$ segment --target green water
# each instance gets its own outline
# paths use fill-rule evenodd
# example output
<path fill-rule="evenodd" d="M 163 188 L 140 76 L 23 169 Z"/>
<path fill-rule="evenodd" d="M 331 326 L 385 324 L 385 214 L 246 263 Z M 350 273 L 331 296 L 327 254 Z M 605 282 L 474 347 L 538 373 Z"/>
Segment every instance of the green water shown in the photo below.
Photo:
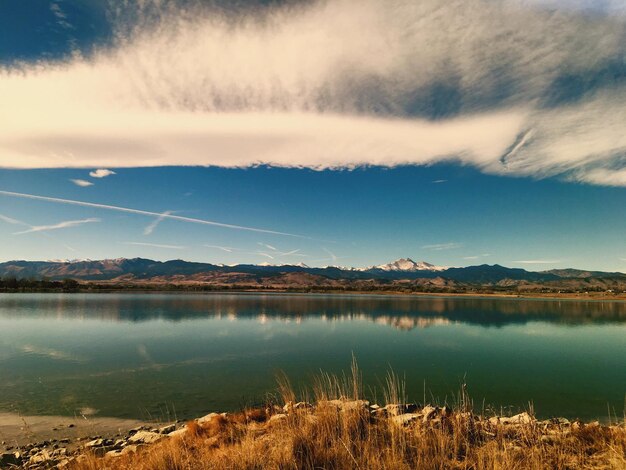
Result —
<path fill-rule="evenodd" d="M 390 368 L 405 379 L 410 398 L 421 403 L 425 393 L 429 399 L 453 401 L 463 380 L 479 409 L 484 404 L 513 411 L 533 405 L 537 415 L 607 419 L 609 411 L 623 417 L 626 389 L 626 302 L 522 300 L 377 296 L 214 294 L 6 294 L 0 295 L 0 411 L 14 411 L 26 414 L 66 414 L 93 412 L 103 416 L 146 418 L 192 417 L 216 410 L 229 410 L 260 402 L 276 389 L 276 373 L 284 370 L 297 388 L 306 387 L 320 370 L 338 373 L 348 370 L 353 353 L 357 359 L 367 385 L 374 389 L 382 384 Z"/>

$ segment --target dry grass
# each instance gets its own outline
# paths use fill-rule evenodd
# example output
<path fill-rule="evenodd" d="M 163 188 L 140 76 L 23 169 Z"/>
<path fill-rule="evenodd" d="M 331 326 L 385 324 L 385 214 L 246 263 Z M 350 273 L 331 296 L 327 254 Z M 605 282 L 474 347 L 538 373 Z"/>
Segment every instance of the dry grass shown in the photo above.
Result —
<path fill-rule="evenodd" d="M 279 379 L 279 389 L 290 412 L 284 414 L 282 408 L 271 404 L 264 409 L 248 410 L 233 415 L 217 416 L 201 425 L 193 421 L 188 424 L 188 432 L 182 437 L 168 439 L 140 450 L 136 453 L 114 458 L 96 458 L 90 455 L 71 466 L 78 470 L 106 469 L 160 470 L 205 469 L 428 469 L 626 469 L 626 427 L 578 424 L 564 426 L 533 421 L 517 425 L 507 425 L 474 415 L 465 392 L 461 392 L 456 409 L 423 409 L 431 417 L 415 419 L 410 425 L 397 424 L 395 408 L 373 417 L 369 406 L 362 402 L 362 388 L 360 376 L 355 363 L 350 377 L 338 377 L 322 374 L 318 379 L 313 390 L 314 407 L 294 406 L 296 395 L 285 377 Z M 397 377 L 389 375 L 385 396 L 388 403 L 399 404 L 402 411 L 405 403 L 403 388 Z"/>

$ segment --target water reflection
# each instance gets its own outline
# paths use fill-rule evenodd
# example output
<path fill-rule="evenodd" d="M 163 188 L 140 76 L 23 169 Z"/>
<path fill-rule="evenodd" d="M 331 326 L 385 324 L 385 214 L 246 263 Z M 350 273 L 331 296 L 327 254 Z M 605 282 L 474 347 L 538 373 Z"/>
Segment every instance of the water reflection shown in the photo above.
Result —
<path fill-rule="evenodd" d="M 331 322 L 362 320 L 383 324 L 403 330 L 455 323 L 472 324 L 486 326 L 501 326 L 538 321 L 574 325 L 596 323 L 626 323 L 626 301 L 535 300 L 521 299 L 421 297 L 356 295 L 226 294 L 64 294 L 2 294 L 0 298 L 0 317 L 9 318 L 24 317 L 125 322 L 139 322 L 159 319 L 169 321 L 204 318 L 257 319 L 261 324 L 268 321 L 301 322 L 312 317 Z"/>
<path fill-rule="evenodd" d="M 23 413 L 70 414 L 90 406 L 102 415 L 146 418 L 145 412 L 158 415 L 163 407 L 175 407 L 179 417 L 189 418 L 211 411 L 236 409 L 246 403 L 256 403 L 275 389 L 275 372 L 285 371 L 296 386 L 306 386 L 320 370 L 341 374 L 355 354 L 364 372 L 364 383 L 376 387 L 391 369 L 405 376 L 407 389 L 420 397 L 426 381 L 429 393 L 442 399 L 457 393 L 460 380 L 468 383 L 475 399 L 496 406 L 522 407 L 533 401 L 539 414 L 596 418 L 607 414 L 607 405 L 616 410 L 623 407 L 626 384 L 625 368 L 626 348 L 626 302 L 522 300 L 513 299 L 386 296 L 220 294 L 0 294 L 0 410 L 16 410 Z"/>

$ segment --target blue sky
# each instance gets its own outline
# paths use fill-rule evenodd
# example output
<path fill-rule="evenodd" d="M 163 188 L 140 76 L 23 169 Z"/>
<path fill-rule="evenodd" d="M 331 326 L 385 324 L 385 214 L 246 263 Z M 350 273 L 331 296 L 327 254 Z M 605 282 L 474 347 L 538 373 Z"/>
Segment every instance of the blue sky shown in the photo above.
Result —
<path fill-rule="evenodd" d="M 197 0 L 118 2 L 103 0 L 36 0 L 0 3 L 0 256 L 2 260 L 25 259 L 145 257 L 231 263 L 294 263 L 366 266 L 408 256 L 441 265 L 500 264 L 537 270 L 563 266 L 626 272 L 626 16 L 623 2 L 480 0 L 374 0 L 205 2 Z M 28 194 L 75 203 L 28 198 Z"/>
<path fill-rule="evenodd" d="M 407 256 L 443 265 L 500 264 L 536 270 L 567 266 L 624 271 L 626 254 L 626 218 L 620 217 L 626 204 L 625 189 L 568 183 L 553 179 L 507 178 L 485 175 L 469 167 L 442 164 L 431 167 L 369 168 L 341 171 L 269 168 L 236 169 L 183 167 L 116 169 L 116 174 L 101 179 L 88 177 L 89 170 L 0 170 L 2 190 L 104 204 L 161 213 L 168 211 L 181 216 L 288 233 L 298 237 L 203 225 L 176 220 L 163 220 L 147 235 L 146 230 L 158 217 L 0 195 L 3 215 L 36 226 L 52 226 L 60 222 L 99 219 L 79 226 L 13 235 L 29 228 L 0 221 L 0 259 L 105 258 L 142 256 L 162 260 L 176 258 L 210 262 L 237 263 L 252 262 L 326 264 L 357 266 L 376 264 Z M 89 180 L 94 186 L 79 187 L 71 179 Z M 300 250 L 292 255 L 279 254 Z"/>

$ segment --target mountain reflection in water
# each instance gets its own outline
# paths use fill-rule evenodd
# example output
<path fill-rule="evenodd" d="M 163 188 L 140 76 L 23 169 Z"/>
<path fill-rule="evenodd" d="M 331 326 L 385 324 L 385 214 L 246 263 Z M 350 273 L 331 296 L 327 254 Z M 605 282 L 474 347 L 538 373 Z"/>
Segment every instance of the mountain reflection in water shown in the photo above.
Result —
<path fill-rule="evenodd" d="M 626 302 L 613 301 L 446 297 L 351 295 L 238 294 L 124 294 L 120 295 L 100 294 L 46 294 L 36 295 L 0 294 L 0 316 L 7 317 L 24 316 L 89 320 L 91 319 L 126 322 L 139 322 L 160 319 L 170 321 L 204 318 L 256 319 L 260 322 L 268 321 L 301 322 L 312 317 L 329 321 L 363 320 L 391 326 L 402 330 L 454 323 L 461 323 L 488 326 L 500 326 L 538 321 L 573 325 L 595 323 L 626 323 Z"/>

